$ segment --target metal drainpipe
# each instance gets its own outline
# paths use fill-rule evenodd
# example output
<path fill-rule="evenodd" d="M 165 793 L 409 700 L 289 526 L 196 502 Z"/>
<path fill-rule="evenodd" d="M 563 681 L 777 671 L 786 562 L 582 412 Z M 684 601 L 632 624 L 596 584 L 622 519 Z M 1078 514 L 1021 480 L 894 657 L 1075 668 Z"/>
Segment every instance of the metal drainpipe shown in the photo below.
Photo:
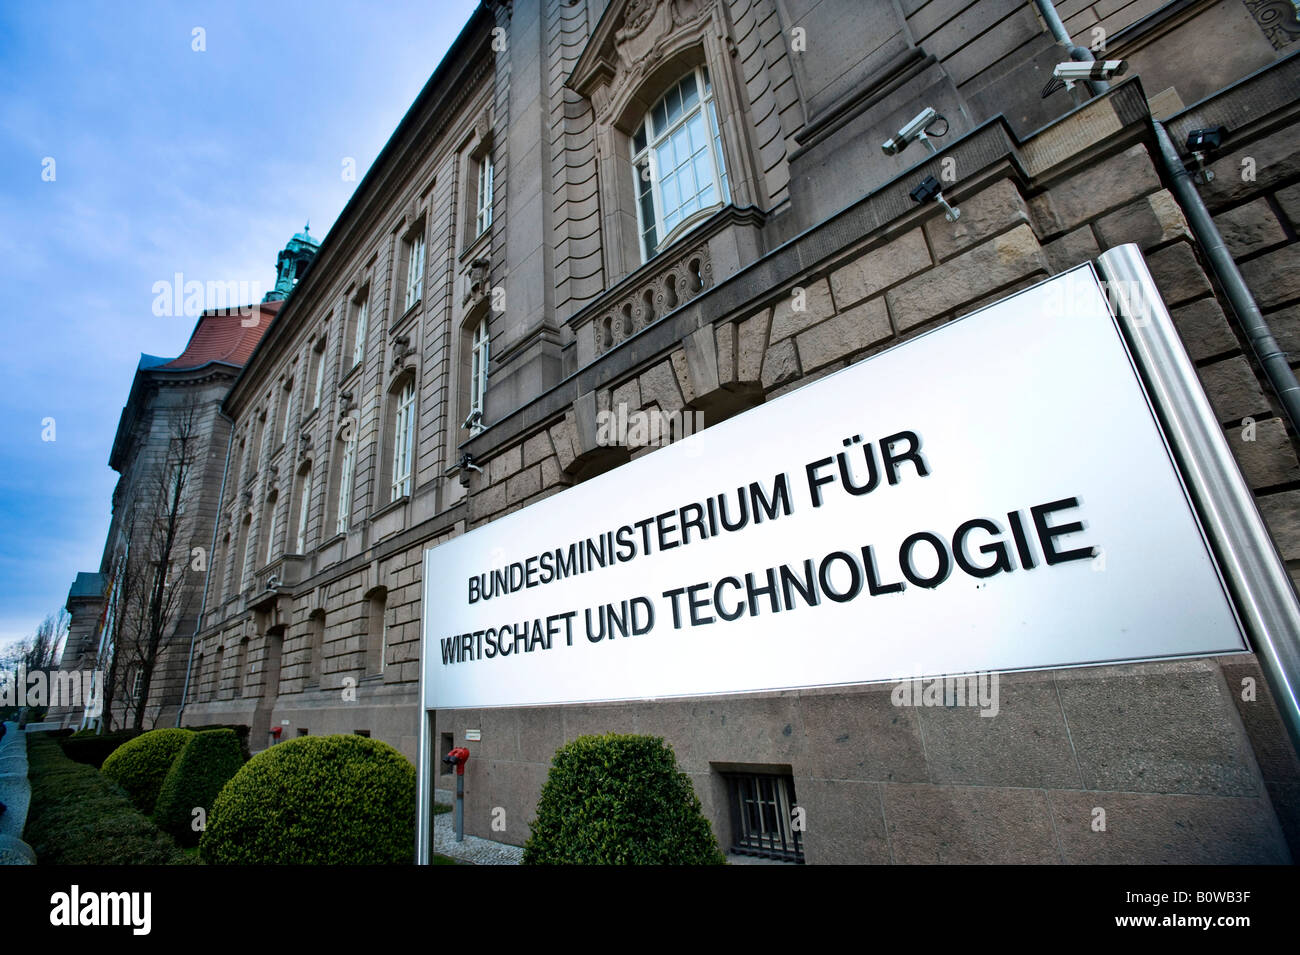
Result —
<path fill-rule="evenodd" d="M 1055 39 L 1067 48 L 1071 59 L 1082 62 L 1095 61 L 1095 56 L 1091 50 L 1074 44 L 1070 37 L 1051 0 L 1033 0 L 1049 30 Z M 1104 80 L 1086 80 L 1087 86 L 1094 96 L 1106 92 L 1110 85 Z"/>
<path fill-rule="evenodd" d="M 230 423 L 230 428 L 221 484 L 218 500 L 211 545 L 209 551 L 209 561 L 202 594 L 200 610 L 191 640 L 181 703 L 177 712 L 175 727 L 180 727 L 183 714 L 188 702 L 188 689 L 191 681 L 195 644 L 202 627 L 205 614 L 211 575 L 214 569 L 211 558 L 215 553 L 220 524 L 221 510 L 227 478 L 235 428 L 235 421 L 226 415 L 218 405 L 217 414 Z"/>
<path fill-rule="evenodd" d="M 1293 431 L 1300 431 L 1300 384 L 1288 363 L 1286 353 L 1280 348 L 1204 203 L 1196 189 L 1172 140 L 1162 123 L 1153 119 L 1152 123 L 1162 159 L 1171 179 L 1171 187 L 1197 241 L 1210 261 L 1211 267 L 1238 317 L 1257 359 L 1281 404 Z"/>

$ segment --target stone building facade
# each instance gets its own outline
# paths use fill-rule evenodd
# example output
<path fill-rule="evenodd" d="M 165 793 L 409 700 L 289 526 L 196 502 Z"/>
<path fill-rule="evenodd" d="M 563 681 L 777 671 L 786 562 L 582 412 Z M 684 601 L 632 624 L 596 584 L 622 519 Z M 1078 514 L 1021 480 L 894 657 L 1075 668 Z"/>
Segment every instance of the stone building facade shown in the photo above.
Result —
<path fill-rule="evenodd" d="M 1180 148 L 1190 129 L 1224 124 L 1229 132 L 1201 192 L 1283 348 L 1299 354 L 1300 72 L 1289 28 L 1243 0 L 1059 4 L 1074 41 L 1129 60 L 1132 74 L 1094 98 L 1042 88 L 1068 54 L 1046 29 L 1035 4 L 1000 0 L 625 0 L 497 0 L 476 11 L 322 243 L 312 266 L 267 328 L 223 405 L 234 426 L 205 612 L 193 647 L 185 723 L 250 723 L 254 749 L 294 735 L 361 732 L 416 756 L 423 551 L 656 450 L 611 444 L 597 435 L 601 410 L 698 411 L 707 427 L 1127 242 L 1141 246 L 1282 556 L 1300 580 L 1300 475 L 1295 434 L 1171 189 L 1151 121 L 1161 119 Z M 1001 717 L 983 721 L 971 709 L 899 710 L 882 686 L 649 702 L 437 713 L 435 741 L 444 750 L 477 730 L 467 788 L 467 831 L 522 844 L 554 749 L 581 733 L 635 730 L 668 738 L 724 845 L 736 844 L 736 779 L 808 812 L 801 857 L 810 862 L 1285 862 L 1300 845 L 1300 766 L 1252 654 L 1232 657 L 1004 675 Z M 919 142 L 889 156 L 879 146 L 928 105 L 940 114 L 933 156 Z M 908 195 L 927 174 L 940 180 L 960 219 Z M 1087 823 L 1100 805 L 1113 821 L 1100 836 Z M 1262 687 L 1253 703 L 1236 691 L 1247 676 Z"/>
<path fill-rule="evenodd" d="M 219 411 L 246 358 L 281 304 L 275 301 L 249 307 L 214 310 L 201 314 L 185 350 L 173 359 L 142 354 L 118 427 L 108 464 L 120 474 L 112 500 L 112 516 L 99 571 L 79 573 L 68 595 L 69 635 L 59 664 L 62 670 L 115 674 L 108 725 L 132 725 L 137 700 L 145 696 L 144 727 L 173 725 L 182 698 L 192 639 L 202 611 L 208 560 L 225 462 L 230 423 Z M 173 569 L 160 602 L 157 659 L 150 664 L 140 621 L 147 614 L 148 588 L 154 583 L 146 564 L 164 556 L 162 521 L 175 522 L 168 562 Z M 85 714 L 82 707 L 63 707 L 50 715 L 59 722 L 79 727 Z M 181 485 L 180 495 L 168 495 L 177 480 Z M 183 435 L 188 444 L 182 453 L 178 439 Z"/>

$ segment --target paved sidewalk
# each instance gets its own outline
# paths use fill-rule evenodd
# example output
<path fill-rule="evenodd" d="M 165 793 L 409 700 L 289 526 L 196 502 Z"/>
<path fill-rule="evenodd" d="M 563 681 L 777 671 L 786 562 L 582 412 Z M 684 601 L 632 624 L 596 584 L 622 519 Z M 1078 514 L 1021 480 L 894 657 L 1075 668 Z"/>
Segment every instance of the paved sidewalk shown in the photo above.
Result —
<path fill-rule="evenodd" d="M 28 778 L 26 735 L 14 722 L 5 722 L 6 732 L 0 740 L 0 801 L 7 808 L 0 815 L 0 865 L 35 864 L 35 857 L 30 848 L 21 839 L 30 803 L 30 786 Z"/>
<path fill-rule="evenodd" d="M 454 812 L 434 815 L 434 852 L 465 862 L 481 865 L 517 865 L 521 863 L 523 852 L 522 848 L 472 836 L 465 835 L 463 842 L 457 843 L 454 837 Z"/>

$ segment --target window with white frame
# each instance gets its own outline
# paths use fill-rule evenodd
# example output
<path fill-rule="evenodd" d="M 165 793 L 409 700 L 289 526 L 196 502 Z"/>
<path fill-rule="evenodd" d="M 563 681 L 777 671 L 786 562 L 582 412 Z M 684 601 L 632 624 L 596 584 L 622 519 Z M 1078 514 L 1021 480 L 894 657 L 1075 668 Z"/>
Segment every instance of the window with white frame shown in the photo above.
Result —
<path fill-rule="evenodd" d="M 633 163 L 637 192 L 637 216 L 643 262 L 653 257 L 684 224 L 700 219 L 699 213 L 720 206 L 729 200 L 729 190 L 711 82 L 707 68 L 697 67 L 680 79 L 651 108 L 633 134 Z"/>
<path fill-rule="evenodd" d="M 395 501 L 411 492 L 411 485 L 415 415 L 415 391 L 413 378 L 404 384 L 397 398 L 394 421 L 391 501 Z"/>
<path fill-rule="evenodd" d="M 475 236 L 480 236 L 490 227 L 492 220 L 493 186 L 494 168 L 489 149 L 484 152 L 478 163 L 478 176 L 476 208 L 476 225 Z"/>
<path fill-rule="evenodd" d="M 348 434 L 340 439 L 343 445 L 340 466 L 336 528 L 337 534 L 348 531 L 351 511 L 351 497 L 356 448 L 356 433 L 350 429 Z"/>
<path fill-rule="evenodd" d="M 356 313 L 353 355 L 352 365 L 354 366 L 360 363 L 364 357 L 368 320 L 368 293 L 355 303 Z"/>
<path fill-rule="evenodd" d="M 313 410 L 320 408 L 323 395 L 325 378 L 326 350 L 327 339 L 326 335 L 322 333 L 314 349 L 314 357 L 316 366 L 315 370 L 313 396 Z"/>
<path fill-rule="evenodd" d="M 408 309 L 421 299 L 424 270 L 424 247 L 423 226 L 422 224 L 407 242 L 407 276 L 404 309 Z"/>
<path fill-rule="evenodd" d="M 309 466 L 301 476 L 300 483 L 297 524 L 295 542 L 295 553 L 300 554 L 306 553 L 306 539 L 309 513 L 312 490 L 312 471 Z"/>
<path fill-rule="evenodd" d="M 484 429 L 483 419 L 485 395 L 487 383 L 490 343 L 487 318 L 485 315 L 474 329 L 470 352 L 470 369 L 468 421 L 471 435 L 477 434 Z"/>

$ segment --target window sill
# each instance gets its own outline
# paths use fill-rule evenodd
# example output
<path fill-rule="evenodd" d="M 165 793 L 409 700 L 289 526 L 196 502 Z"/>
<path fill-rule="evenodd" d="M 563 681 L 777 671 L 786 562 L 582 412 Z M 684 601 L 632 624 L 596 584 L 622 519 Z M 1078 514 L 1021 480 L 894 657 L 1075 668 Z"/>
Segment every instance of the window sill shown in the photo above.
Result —
<path fill-rule="evenodd" d="M 488 243 L 492 230 L 491 224 L 484 231 L 465 244 L 458 257 L 458 262 L 463 263 L 475 257 Z"/>
<path fill-rule="evenodd" d="M 364 355 L 362 360 L 355 363 L 345 372 L 340 380 L 338 388 L 339 391 L 345 390 L 353 378 L 356 377 L 359 371 L 364 366 Z"/>
<path fill-rule="evenodd" d="M 422 307 L 422 297 L 416 299 L 411 305 L 407 306 L 401 315 L 394 324 L 394 329 L 402 325 L 405 321 L 416 313 Z"/>
<path fill-rule="evenodd" d="M 299 425 L 299 431 L 305 428 L 320 414 L 320 406 L 317 405 L 302 419 Z"/>
<path fill-rule="evenodd" d="M 379 518 L 392 511 L 398 510 L 410 501 L 411 497 L 410 492 L 396 499 L 389 502 L 378 509 L 371 515 L 372 519 Z"/>

